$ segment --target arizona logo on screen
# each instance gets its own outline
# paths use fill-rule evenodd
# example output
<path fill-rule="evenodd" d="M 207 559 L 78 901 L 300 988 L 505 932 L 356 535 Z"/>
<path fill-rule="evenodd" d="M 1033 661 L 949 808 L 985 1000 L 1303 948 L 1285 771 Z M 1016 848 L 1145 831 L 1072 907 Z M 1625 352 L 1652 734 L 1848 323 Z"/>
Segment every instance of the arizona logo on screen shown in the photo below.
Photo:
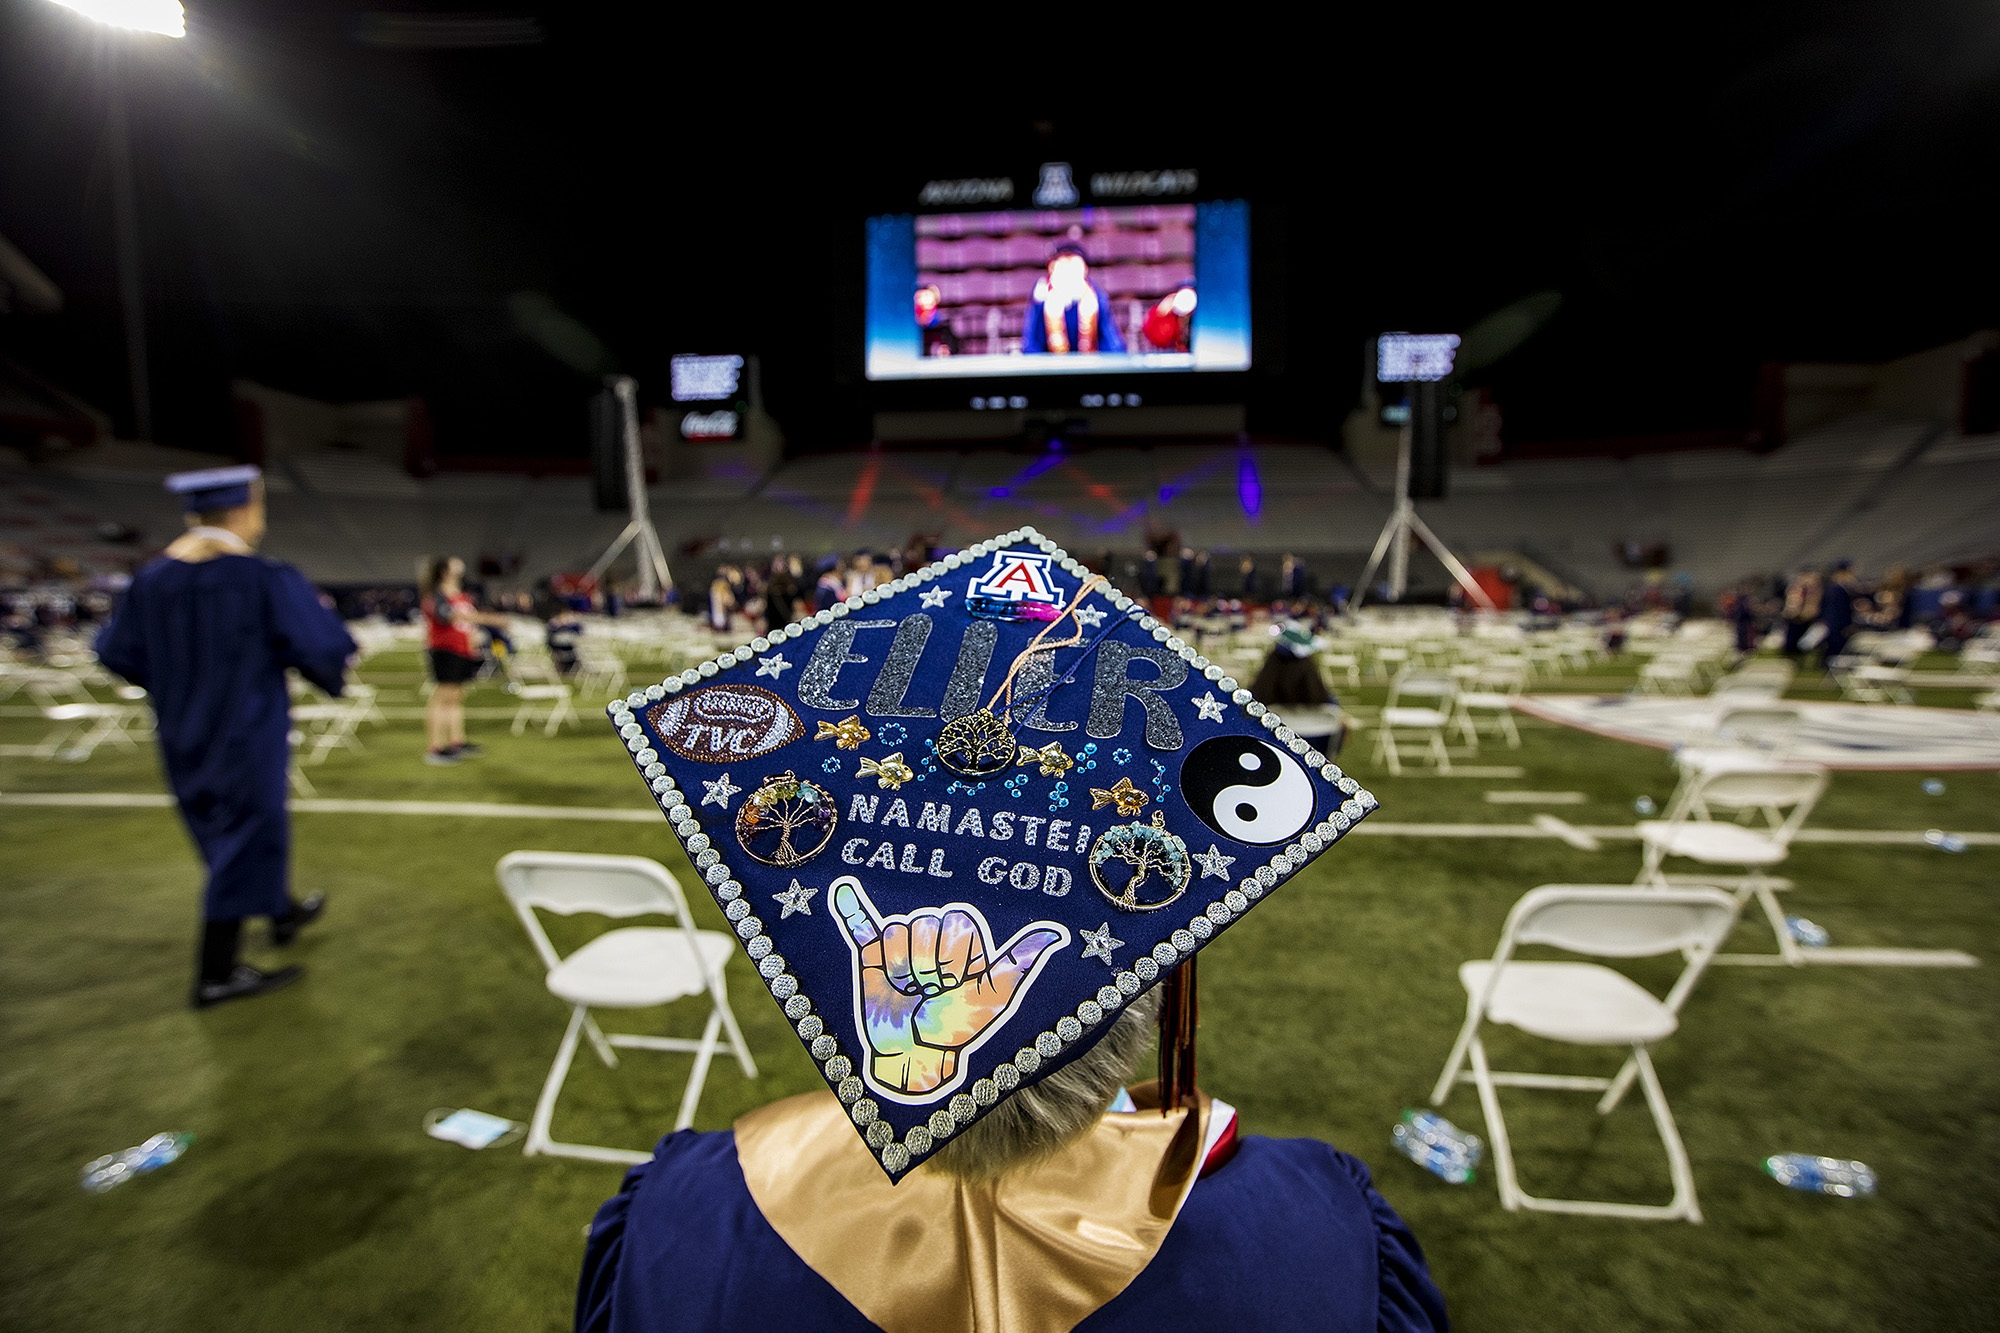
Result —
<path fill-rule="evenodd" d="M 973 578 L 968 586 L 967 595 L 1015 602 L 1030 601 L 1061 607 L 1067 594 L 1051 578 L 1052 556 L 1045 553 L 1021 551 L 1003 551 L 996 554 L 991 568 Z"/>

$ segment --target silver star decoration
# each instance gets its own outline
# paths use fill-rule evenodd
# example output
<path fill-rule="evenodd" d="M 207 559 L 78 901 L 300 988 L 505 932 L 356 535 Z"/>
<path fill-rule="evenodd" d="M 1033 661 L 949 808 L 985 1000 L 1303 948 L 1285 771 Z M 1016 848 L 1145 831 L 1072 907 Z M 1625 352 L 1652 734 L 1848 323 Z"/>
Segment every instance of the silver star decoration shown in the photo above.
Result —
<path fill-rule="evenodd" d="M 1214 697 L 1213 692 L 1209 691 L 1202 696 L 1192 700 L 1198 711 L 1199 718 L 1206 721 L 1221 722 L 1225 717 L 1225 709 L 1223 703 Z"/>
<path fill-rule="evenodd" d="M 952 594 L 951 590 L 943 587 L 933 587 L 920 595 L 921 604 L 927 608 L 940 608 Z"/>
<path fill-rule="evenodd" d="M 793 666 L 781 653 L 758 658 L 759 666 L 756 677 L 770 676 L 774 679 L 781 679 L 782 673 Z"/>
<path fill-rule="evenodd" d="M 1090 628 L 1097 628 L 1102 622 L 1106 614 L 1102 609 L 1092 606 L 1079 606 L 1074 613 L 1074 617 L 1079 625 Z"/>
<path fill-rule="evenodd" d="M 820 891 L 816 888 L 804 886 L 794 877 L 789 888 L 773 895 L 774 899 L 782 905 L 781 920 L 787 919 L 794 914 L 811 915 L 810 900 Z"/>
<path fill-rule="evenodd" d="M 1080 932 L 1086 943 L 1081 958 L 1099 958 L 1109 966 L 1116 966 L 1111 951 L 1124 946 L 1124 942 L 1112 937 L 1107 921 L 1094 931 L 1085 928 Z"/>
<path fill-rule="evenodd" d="M 1194 853 L 1192 859 L 1202 866 L 1202 878 L 1217 877 L 1225 880 L 1229 879 L 1229 868 L 1237 858 L 1220 852 L 1216 844 L 1212 843 L 1207 853 Z"/>
<path fill-rule="evenodd" d="M 742 790 L 731 781 L 730 775 L 726 772 L 715 780 L 702 780 L 706 791 L 702 805 L 715 804 L 727 810 L 729 801 Z"/>

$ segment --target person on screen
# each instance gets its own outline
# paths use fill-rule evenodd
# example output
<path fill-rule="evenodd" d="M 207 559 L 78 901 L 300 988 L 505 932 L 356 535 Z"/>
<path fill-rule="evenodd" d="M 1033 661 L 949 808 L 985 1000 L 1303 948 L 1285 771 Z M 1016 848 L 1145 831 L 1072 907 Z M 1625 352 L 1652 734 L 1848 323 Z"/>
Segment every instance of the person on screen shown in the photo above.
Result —
<path fill-rule="evenodd" d="M 1088 261 L 1082 246 L 1073 240 L 1059 243 L 1048 262 L 1046 275 L 1035 283 L 1024 326 L 1022 351 L 1030 354 L 1125 353 L 1127 349 L 1107 294 L 1090 279 Z"/>
<path fill-rule="evenodd" d="M 1192 318 L 1196 308 L 1197 298 L 1192 283 L 1187 283 L 1165 296 L 1147 313 L 1142 327 L 1145 340 L 1159 351 L 1184 352 L 1190 351 Z"/>
<path fill-rule="evenodd" d="M 916 321 L 923 337 L 923 354 L 927 357 L 955 356 L 960 351 L 960 343 L 948 317 L 942 309 L 942 296 L 940 288 L 934 282 L 918 285 L 914 300 Z"/>

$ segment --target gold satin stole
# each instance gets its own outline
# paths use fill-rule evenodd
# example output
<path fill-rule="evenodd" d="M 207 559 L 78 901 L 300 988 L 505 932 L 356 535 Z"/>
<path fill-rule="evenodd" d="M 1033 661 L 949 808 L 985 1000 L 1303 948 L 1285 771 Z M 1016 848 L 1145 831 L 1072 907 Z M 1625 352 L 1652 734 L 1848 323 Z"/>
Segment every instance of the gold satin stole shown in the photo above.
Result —
<path fill-rule="evenodd" d="M 738 1157 L 751 1196 L 766 1219 L 799 1257 L 885 1333 L 1066 1333 L 1128 1286 L 1156 1254 L 1199 1173 L 1211 1099 L 1160 1116 L 1155 1088 L 1132 1088 L 1139 1112 L 1104 1115 L 1093 1129 L 1054 1157 L 993 1182 L 970 1184 L 922 1167 L 892 1186 L 830 1092 L 788 1098 L 746 1114 L 734 1127 Z"/>

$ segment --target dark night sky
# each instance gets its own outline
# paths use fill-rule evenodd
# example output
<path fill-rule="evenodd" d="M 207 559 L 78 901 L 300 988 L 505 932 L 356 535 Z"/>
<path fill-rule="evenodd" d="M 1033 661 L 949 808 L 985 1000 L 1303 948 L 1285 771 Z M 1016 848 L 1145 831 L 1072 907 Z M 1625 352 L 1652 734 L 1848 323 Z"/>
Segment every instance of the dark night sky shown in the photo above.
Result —
<path fill-rule="evenodd" d="M 1262 18 L 1239 40 L 1105 38 L 1080 82 L 1052 80 L 1050 50 L 885 29 L 872 49 L 850 32 L 809 65 L 761 51 L 768 32 L 691 33 L 674 6 L 651 29 L 626 6 L 549 6 L 538 46 L 452 51 L 384 49 L 358 42 L 359 8 L 307 0 L 194 0 L 187 42 L 126 36 L 161 440 L 210 447 L 228 440 L 227 380 L 237 375 L 328 399 L 425 394 L 447 452 L 577 453 L 591 380 L 521 335 L 509 298 L 537 292 L 596 335 L 611 363 L 656 389 L 671 350 L 746 350 L 762 354 L 768 402 L 796 445 L 827 448 L 865 441 L 869 398 L 859 374 L 860 217 L 906 203 L 923 179 L 1014 171 L 1045 159 L 1138 168 L 1198 165 L 1208 178 L 1245 181 L 1256 225 L 1260 365 L 1246 388 L 1257 431 L 1329 439 L 1358 391 L 1363 343 L 1380 328 L 1454 329 L 1539 289 L 1562 292 L 1561 313 L 1525 346 L 1481 375 L 1505 408 L 1510 441 L 1741 426 L 1760 361 L 1888 358 L 1996 323 L 1995 204 L 2000 201 L 2000 13 L 1985 3 L 1753 6 L 1614 30 L 1509 15 L 1474 26 L 1411 10 L 1412 27 L 1284 32 Z M 69 296 L 59 317 L 0 317 L 8 353 L 119 414 L 125 407 L 103 131 L 109 36 L 45 0 L 0 0 L 0 226 Z"/>

